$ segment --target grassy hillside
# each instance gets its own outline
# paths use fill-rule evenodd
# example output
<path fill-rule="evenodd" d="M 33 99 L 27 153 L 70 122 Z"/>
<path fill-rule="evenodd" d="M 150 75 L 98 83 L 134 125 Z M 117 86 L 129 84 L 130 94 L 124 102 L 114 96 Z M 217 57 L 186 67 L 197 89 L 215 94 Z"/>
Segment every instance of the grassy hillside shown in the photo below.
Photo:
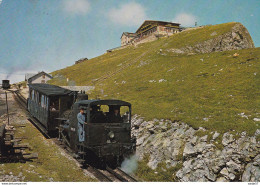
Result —
<path fill-rule="evenodd" d="M 168 52 L 168 49 L 175 48 L 180 48 L 186 45 L 191 46 L 229 31 L 236 23 L 227 23 L 225 24 L 211 26 L 183 32 L 172 36 L 168 38 L 161 38 L 156 41 L 108 53 L 76 65 L 53 72 L 55 78 L 50 83 L 60 85 L 67 85 L 66 78 L 68 78 L 77 85 L 95 85 L 95 90 L 90 94 L 90 98 L 94 98 L 98 97 L 107 99 L 109 98 L 122 99 L 131 102 L 133 106 L 133 112 L 141 115 L 148 120 L 155 118 L 163 119 L 180 120 L 196 128 L 203 127 L 221 132 L 231 131 L 234 130 L 239 132 L 246 131 L 250 134 L 253 134 L 257 128 L 260 128 L 260 123 L 253 120 L 255 118 L 259 118 L 259 93 L 260 81 L 259 74 L 260 48 L 221 52 L 217 52 L 208 54 L 179 54 Z M 211 36 L 211 32 L 216 32 L 216 35 Z M 235 53 L 239 53 L 237 57 L 232 56 Z"/>

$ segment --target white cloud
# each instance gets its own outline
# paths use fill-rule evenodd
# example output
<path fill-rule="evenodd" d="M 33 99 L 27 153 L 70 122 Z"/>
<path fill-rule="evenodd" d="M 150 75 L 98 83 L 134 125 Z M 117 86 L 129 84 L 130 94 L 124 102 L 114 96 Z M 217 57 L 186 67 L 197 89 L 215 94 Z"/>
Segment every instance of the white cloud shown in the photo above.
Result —
<path fill-rule="evenodd" d="M 181 13 L 177 15 L 176 16 L 173 20 L 173 22 L 180 23 L 182 27 L 183 26 L 194 26 L 195 24 L 196 21 L 197 23 L 197 17 L 191 14 L 185 13 Z"/>
<path fill-rule="evenodd" d="M 141 5 L 135 2 L 131 2 L 129 3 L 120 5 L 119 7 L 111 9 L 108 13 L 108 16 L 109 18 L 112 22 L 126 26 L 137 26 L 144 22 L 144 21 L 146 18 L 145 8 Z"/>
<path fill-rule="evenodd" d="M 85 14 L 89 12 L 90 10 L 90 4 L 89 0 L 64 0 L 63 3 L 63 7 L 64 11 L 72 14 Z"/>

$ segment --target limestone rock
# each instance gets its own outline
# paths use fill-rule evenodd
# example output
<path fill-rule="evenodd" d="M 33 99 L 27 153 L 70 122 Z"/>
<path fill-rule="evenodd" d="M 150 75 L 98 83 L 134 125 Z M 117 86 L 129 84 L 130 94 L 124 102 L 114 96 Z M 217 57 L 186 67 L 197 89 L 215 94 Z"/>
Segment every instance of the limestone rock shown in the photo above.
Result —
<path fill-rule="evenodd" d="M 206 135 L 202 137 L 200 139 L 201 142 L 207 142 L 208 135 Z"/>
<path fill-rule="evenodd" d="M 241 165 L 238 164 L 231 160 L 230 161 L 226 163 L 226 165 L 230 170 L 228 171 L 235 172 L 239 172 L 241 169 Z"/>
<path fill-rule="evenodd" d="M 217 132 L 215 132 L 212 138 L 214 140 L 221 134 Z"/>
<path fill-rule="evenodd" d="M 229 174 L 227 168 L 223 168 L 220 172 L 220 174 L 225 175 L 223 176 L 228 176 Z"/>
<path fill-rule="evenodd" d="M 228 133 L 224 133 L 222 141 L 222 143 L 225 147 L 226 146 L 235 140 L 233 137 L 233 134 Z"/>
<path fill-rule="evenodd" d="M 260 169 L 259 165 L 257 166 L 255 166 L 251 163 L 250 163 L 246 165 L 245 170 L 242 176 L 242 181 L 245 182 L 259 182 L 260 180 Z"/>
<path fill-rule="evenodd" d="M 228 180 L 224 177 L 220 177 L 215 181 L 218 182 L 228 182 Z"/>
<path fill-rule="evenodd" d="M 195 149 L 194 145 L 193 147 L 191 143 L 186 143 L 185 146 L 183 153 L 183 156 L 186 157 L 191 155 L 195 155 L 197 152 Z"/>
<path fill-rule="evenodd" d="M 219 35 L 211 39 L 196 44 L 192 46 L 188 46 L 181 48 L 177 49 L 175 48 L 174 47 L 173 52 L 180 53 L 207 53 L 219 51 L 223 51 L 236 50 L 248 48 L 254 48 L 254 44 L 252 39 L 249 33 L 245 27 L 240 23 L 236 23 L 230 31 L 221 35 Z M 214 31 L 211 36 L 215 36 Z"/>
<path fill-rule="evenodd" d="M 228 175 L 229 179 L 234 180 L 236 176 L 232 173 L 231 173 Z"/>

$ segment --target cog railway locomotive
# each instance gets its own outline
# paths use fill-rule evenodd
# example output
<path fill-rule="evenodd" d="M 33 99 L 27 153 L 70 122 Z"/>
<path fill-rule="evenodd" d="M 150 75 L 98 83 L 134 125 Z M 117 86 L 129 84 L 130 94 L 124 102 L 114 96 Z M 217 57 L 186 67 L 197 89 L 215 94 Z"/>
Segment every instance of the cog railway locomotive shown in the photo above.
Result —
<path fill-rule="evenodd" d="M 8 80 L 2 80 L 2 88 L 5 89 L 9 89 L 10 87 L 10 81 Z"/>
<path fill-rule="evenodd" d="M 136 143 L 135 138 L 131 138 L 131 104 L 127 102 L 119 100 L 89 100 L 87 95 L 59 87 L 47 84 L 29 84 L 29 95 L 27 103 L 28 110 L 44 127 L 47 131 L 53 135 L 58 136 L 60 140 L 66 144 L 75 154 L 75 156 L 84 161 L 91 159 L 98 158 L 103 164 L 120 165 L 124 157 L 126 157 L 135 152 Z M 86 124 L 85 123 L 83 129 L 84 137 L 84 141 L 80 143 L 79 138 L 80 132 L 79 132 L 77 115 L 79 114 L 80 110 L 83 110 Z M 116 111 L 119 114 L 118 119 L 113 119 L 113 115 Z"/>

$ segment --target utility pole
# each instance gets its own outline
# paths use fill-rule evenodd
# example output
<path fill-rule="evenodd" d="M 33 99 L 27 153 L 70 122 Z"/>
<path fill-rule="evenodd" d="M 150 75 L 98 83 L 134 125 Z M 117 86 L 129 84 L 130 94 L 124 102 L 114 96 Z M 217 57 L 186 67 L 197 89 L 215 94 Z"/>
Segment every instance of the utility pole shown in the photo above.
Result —
<path fill-rule="evenodd" d="M 9 124 L 9 112 L 8 105 L 7 96 L 7 92 L 5 90 L 6 100 L 6 104 L 7 112 L 8 122 L 8 126 Z"/>

